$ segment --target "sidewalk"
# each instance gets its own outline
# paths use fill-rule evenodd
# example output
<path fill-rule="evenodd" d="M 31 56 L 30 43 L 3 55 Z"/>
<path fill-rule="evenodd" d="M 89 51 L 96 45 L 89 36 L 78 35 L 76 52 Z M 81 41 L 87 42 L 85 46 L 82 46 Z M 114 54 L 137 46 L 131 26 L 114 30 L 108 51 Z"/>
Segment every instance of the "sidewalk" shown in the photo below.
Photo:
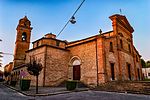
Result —
<path fill-rule="evenodd" d="M 36 94 L 36 87 L 33 87 L 33 86 L 28 89 L 30 90 L 25 91 L 21 91 L 20 87 L 18 86 L 20 85 L 15 85 L 17 86 L 13 87 L 9 85 L 3 84 L 6 86 L 14 90 L 23 94 L 27 96 L 46 96 L 53 95 L 62 94 L 74 92 L 87 91 L 90 89 L 86 88 L 76 88 L 76 89 L 72 91 L 68 91 L 65 87 L 38 87 L 38 94 Z"/>

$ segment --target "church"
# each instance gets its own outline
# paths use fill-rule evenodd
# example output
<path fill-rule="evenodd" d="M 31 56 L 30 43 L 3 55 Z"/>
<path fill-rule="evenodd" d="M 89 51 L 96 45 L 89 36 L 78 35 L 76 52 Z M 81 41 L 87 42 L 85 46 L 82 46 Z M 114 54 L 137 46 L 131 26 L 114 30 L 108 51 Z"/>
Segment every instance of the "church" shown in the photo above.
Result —
<path fill-rule="evenodd" d="M 28 74 L 27 70 L 26 63 L 28 63 L 34 59 L 42 64 L 43 69 L 40 73 L 39 78 L 39 86 L 58 86 L 66 80 L 77 80 L 88 86 L 97 86 L 100 84 L 113 81 L 122 81 L 129 80 L 134 81 L 142 79 L 142 72 L 140 60 L 140 55 L 136 49 L 133 43 L 133 34 L 134 30 L 124 15 L 116 14 L 109 17 L 112 22 L 112 30 L 104 33 L 101 30 L 97 35 L 85 38 L 80 40 L 68 42 L 67 40 L 61 40 L 57 39 L 55 34 L 49 33 L 42 37 L 32 43 L 33 45 L 31 49 L 29 49 L 30 44 L 31 32 L 32 30 L 31 23 L 27 17 L 27 16 L 19 20 L 19 23 L 16 29 L 17 30 L 16 37 L 13 65 L 14 67 L 12 73 L 12 78 L 19 80 L 21 71 L 27 72 L 26 78 L 31 78 L 31 85 L 35 85 L 36 81 L 35 77 Z"/>

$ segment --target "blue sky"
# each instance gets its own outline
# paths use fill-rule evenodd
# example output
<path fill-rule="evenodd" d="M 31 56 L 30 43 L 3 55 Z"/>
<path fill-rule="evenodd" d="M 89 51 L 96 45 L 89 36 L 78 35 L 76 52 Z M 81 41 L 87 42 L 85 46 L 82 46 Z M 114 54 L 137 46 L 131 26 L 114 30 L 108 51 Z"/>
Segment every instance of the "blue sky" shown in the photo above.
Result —
<path fill-rule="evenodd" d="M 145 60 L 150 60 L 150 49 L 149 45 L 150 41 L 150 12 L 149 14 L 150 8 L 150 0 L 85 0 L 84 4 L 83 5 L 80 9 L 75 16 L 77 21 L 77 23 L 73 25 L 69 24 L 63 32 L 58 38 L 64 40 L 72 41 L 88 37 L 97 34 L 100 28 L 104 32 L 112 30 L 111 21 L 108 17 L 114 14 L 120 14 L 119 9 L 122 9 L 122 14 L 126 16 L 134 30 L 135 30 L 133 34 L 134 44 L 137 49 L 142 56 Z M 32 27 L 33 27 L 31 39 L 31 42 L 39 38 L 43 37 L 46 33 L 50 33 L 51 32 L 55 34 L 58 34 L 61 29 L 71 16 L 77 8 L 81 2 L 83 0 L 0 0 L 0 38 L 4 41 L 0 42 L 0 51 L 4 52 L 13 53 L 14 47 L 15 46 L 16 28 L 18 24 L 19 19 L 23 18 L 26 14 L 31 23 Z M 13 60 L 13 57 L 9 55 L 3 55 L 2 61 L 3 65 Z"/>

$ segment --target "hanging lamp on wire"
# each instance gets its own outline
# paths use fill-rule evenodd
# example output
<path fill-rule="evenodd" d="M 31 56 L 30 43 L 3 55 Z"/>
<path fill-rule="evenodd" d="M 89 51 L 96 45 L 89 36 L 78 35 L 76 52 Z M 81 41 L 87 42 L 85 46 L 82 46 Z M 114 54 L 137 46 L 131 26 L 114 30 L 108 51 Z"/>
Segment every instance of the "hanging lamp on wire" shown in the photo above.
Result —
<path fill-rule="evenodd" d="M 69 21 L 73 24 L 77 23 L 76 22 L 75 18 L 76 17 L 72 16 Z"/>
<path fill-rule="evenodd" d="M 67 22 L 57 35 L 56 37 L 58 37 L 63 31 L 69 23 L 70 21 L 71 24 L 75 24 L 76 23 L 75 16 L 75 15 L 82 5 L 85 1 L 86 0 L 83 0 L 79 6 L 73 14 L 72 16 Z"/>

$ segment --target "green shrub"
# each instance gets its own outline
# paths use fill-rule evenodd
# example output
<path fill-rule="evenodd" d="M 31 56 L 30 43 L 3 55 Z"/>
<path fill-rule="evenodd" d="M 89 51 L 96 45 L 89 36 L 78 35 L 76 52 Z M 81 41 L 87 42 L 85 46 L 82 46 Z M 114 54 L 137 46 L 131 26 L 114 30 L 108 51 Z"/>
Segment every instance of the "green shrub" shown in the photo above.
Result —
<path fill-rule="evenodd" d="M 22 91 L 30 90 L 29 89 L 31 80 L 26 79 L 22 79 L 21 81 L 20 79 L 20 87 Z"/>
<path fill-rule="evenodd" d="M 146 78 L 145 77 L 144 81 L 150 81 L 150 79 Z"/>
<path fill-rule="evenodd" d="M 70 81 L 66 81 L 66 86 L 67 90 L 71 91 L 69 90 L 75 90 L 76 89 L 77 81 L 72 81 L 68 80 Z"/>

